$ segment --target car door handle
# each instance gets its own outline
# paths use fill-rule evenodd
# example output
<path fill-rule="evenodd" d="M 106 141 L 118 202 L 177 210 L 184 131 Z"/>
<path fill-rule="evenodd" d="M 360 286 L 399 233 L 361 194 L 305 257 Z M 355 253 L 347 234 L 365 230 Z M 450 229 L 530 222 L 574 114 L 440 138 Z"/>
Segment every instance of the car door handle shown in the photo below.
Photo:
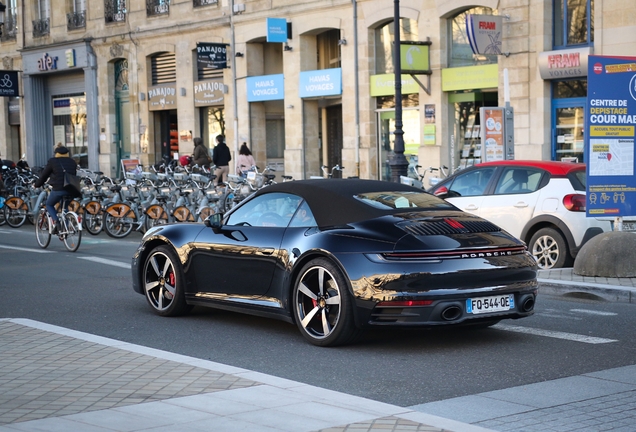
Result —
<path fill-rule="evenodd" d="M 528 207 L 528 204 L 525 202 L 521 201 L 517 203 L 513 206 L 519 208 L 523 208 Z"/>
<path fill-rule="evenodd" d="M 258 254 L 265 255 L 272 255 L 274 252 L 274 248 L 258 248 L 257 251 Z"/>
<path fill-rule="evenodd" d="M 473 204 L 471 204 L 467 206 L 466 205 L 465 210 L 472 211 L 479 209 L 477 208 L 479 207 Z"/>

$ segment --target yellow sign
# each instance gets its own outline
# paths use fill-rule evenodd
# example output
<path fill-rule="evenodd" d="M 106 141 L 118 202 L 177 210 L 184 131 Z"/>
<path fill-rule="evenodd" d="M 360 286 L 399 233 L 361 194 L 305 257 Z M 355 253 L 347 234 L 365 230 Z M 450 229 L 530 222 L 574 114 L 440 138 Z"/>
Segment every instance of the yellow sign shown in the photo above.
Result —
<path fill-rule="evenodd" d="M 448 91 L 494 88 L 498 87 L 499 72 L 497 63 L 491 65 L 475 66 L 451 68 L 442 69 L 442 91 Z"/>
<path fill-rule="evenodd" d="M 408 71 L 416 71 L 421 72 L 425 71 L 430 72 L 429 57 L 429 45 L 419 44 L 401 44 L 400 46 L 401 66 L 403 73 L 408 73 Z"/>
<path fill-rule="evenodd" d="M 395 74 L 380 74 L 370 76 L 370 95 L 373 97 L 395 95 Z M 411 94 L 419 92 L 419 87 L 416 81 L 410 75 L 404 74 L 401 76 L 402 94 Z"/>
<path fill-rule="evenodd" d="M 590 126 L 590 136 L 621 136 L 634 137 L 634 126 Z"/>

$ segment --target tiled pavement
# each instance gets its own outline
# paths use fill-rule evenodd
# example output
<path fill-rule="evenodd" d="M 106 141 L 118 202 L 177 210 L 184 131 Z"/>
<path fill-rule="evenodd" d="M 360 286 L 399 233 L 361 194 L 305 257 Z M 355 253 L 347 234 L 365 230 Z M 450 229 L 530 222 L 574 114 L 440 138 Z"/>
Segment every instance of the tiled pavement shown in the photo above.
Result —
<path fill-rule="evenodd" d="M 438 431 L 473 432 L 492 430 L 501 431 L 597 431 L 634 432 L 636 425 L 636 365 L 540 383 L 408 407 L 399 407 L 230 366 L 148 348 L 24 319 L 0 319 L 0 432 L 30 431 L 74 431 L 89 432 L 136 431 L 169 432 L 188 431 L 327 431 L 331 432 Z M 636 279 L 615 279 L 579 278 L 569 269 L 539 272 L 540 292 L 588 292 L 613 301 L 636 302 Z"/>

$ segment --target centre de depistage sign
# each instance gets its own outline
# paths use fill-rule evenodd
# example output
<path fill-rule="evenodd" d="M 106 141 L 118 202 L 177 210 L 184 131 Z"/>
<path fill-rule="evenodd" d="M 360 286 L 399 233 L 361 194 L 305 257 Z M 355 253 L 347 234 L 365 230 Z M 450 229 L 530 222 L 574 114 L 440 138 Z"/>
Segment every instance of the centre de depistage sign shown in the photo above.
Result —
<path fill-rule="evenodd" d="M 634 147 L 636 123 L 636 57 L 602 56 L 590 56 L 588 63 L 588 88 L 585 141 L 587 157 L 587 201 L 586 212 L 588 217 L 608 216 L 619 217 L 636 215 L 636 195 L 635 156 Z"/>

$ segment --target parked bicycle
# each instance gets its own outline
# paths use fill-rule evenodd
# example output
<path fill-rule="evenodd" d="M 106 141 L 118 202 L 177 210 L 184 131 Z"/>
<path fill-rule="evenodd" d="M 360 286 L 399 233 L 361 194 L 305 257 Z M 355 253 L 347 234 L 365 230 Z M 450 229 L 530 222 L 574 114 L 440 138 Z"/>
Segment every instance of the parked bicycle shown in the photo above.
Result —
<path fill-rule="evenodd" d="M 71 252 L 77 251 L 81 243 L 82 229 L 81 218 L 74 212 L 66 209 L 72 200 L 71 196 L 65 196 L 59 205 L 60 211 L 58 216 L 57 233 L 53 232 L 53 220 L 44 206 L 39 211 L 35 223 L 35 230 L 37 242 L 41 248 L 47 248 L 50 243 L 52 235 L 57 235 L 64 244 L 67 250 Z"/>

